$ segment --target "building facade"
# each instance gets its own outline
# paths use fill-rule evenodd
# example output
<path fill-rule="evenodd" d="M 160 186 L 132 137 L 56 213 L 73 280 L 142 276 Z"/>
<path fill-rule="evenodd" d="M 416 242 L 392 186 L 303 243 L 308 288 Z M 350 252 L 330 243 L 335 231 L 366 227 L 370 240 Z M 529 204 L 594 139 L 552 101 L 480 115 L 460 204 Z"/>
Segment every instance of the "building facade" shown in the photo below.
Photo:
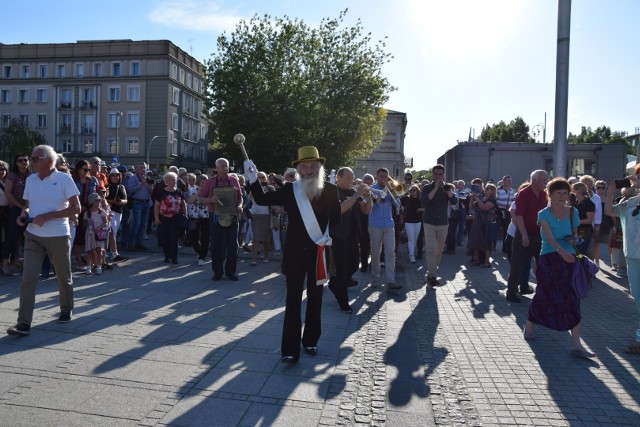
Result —
<path fill-rule="evenodd" d="M 490 180 L 496 182 L 506 175 L 511 176 L 515 186 L 529 179 L 531 172 L 538 169 L 546 170 L 553 177 L 553 144 L 508 142 L 482 142 L 475 141 L 460 143 L 449 150 L 438 159 L 438 163 L 443 164 L 450 179 L 462 179 L 469 183 L 473 178 L 479 177 L 485 181 Z M 608 182 L 622 177 L 625 173 L 625 167 L 627 162 L 626 143 L 617 144 L 567 144 L 567 160 L 566 171 L 569 176 L 590 175 Z"/>
<path fill-rule="evenodd" d="M 44 135 L 48 143 L 71 160 L 99 156 L 109 163 L 135 164 L 148 159 L 151 166 L 155 168 L 173 164 L 190 168 L 205 169 L 207 160 L 207 124 L 202 114 L 205 83 L 204 66 L 168 40 L 143 41 L 121 40 L 106 40 L 59 44 L 28 44 L 0 45 L 0 133 L 15 119 Z"/>
<path fill-rule="evenodd" d="M 356 159 L 356 166 L 354 170 L 356 177 L 362 177 L 365 173 L 369 173 L 375 176 L 377 169 L 382 168 L 387 168 L 391 177 L 402 180 L 406 166 L 404 152 L 404 143 L 407 124 L 407 113 L 388 110 L 386 120 L 383 126 L 383 135 L 380 142 L 369 157 Z"/>

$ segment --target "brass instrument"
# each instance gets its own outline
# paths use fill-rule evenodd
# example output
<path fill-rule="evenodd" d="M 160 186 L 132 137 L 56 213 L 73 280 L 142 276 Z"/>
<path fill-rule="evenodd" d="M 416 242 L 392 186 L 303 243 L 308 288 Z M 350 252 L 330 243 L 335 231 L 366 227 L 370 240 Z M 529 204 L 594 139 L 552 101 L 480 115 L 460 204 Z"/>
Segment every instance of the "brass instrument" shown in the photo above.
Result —
<path fill-rule="evenodd" d="M 391 192 L 395 194 L 395 197 L 401 197 L 407 193 L 408 189 L 405 183 L 401 182 L 399 182 L 390 177 L 389 176 L 387 184 L 387 187 Z"/>

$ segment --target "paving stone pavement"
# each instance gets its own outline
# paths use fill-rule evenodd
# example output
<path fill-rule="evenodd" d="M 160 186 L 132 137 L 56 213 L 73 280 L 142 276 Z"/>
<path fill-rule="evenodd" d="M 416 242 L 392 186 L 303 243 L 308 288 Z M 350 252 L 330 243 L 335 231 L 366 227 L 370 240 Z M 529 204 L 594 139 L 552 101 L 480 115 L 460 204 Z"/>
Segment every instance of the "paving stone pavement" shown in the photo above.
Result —
<path fill-rule="evenodd" d="M 239 265 L 240 282 L 211 281 L 211 263 L 198 267 L 191 248 L 180 248 L 180 265 L 165 265 L 158 251 L 130 254 L 132 259 L 99 276 L 78 276 L 75 281 L 76 306 L 72 322 L 59 325 L 56 280 L 41 280 L 31 336 L 20 338 L 0 336 L 0 425 L 229 426 L 279 425 L 294 426 L 333 425 L 416 426 L 443 425 L 544 425 L 595 426 L 640 425 L 640 357 L 623 353 L 639 323 L 626 281 L 604 266 L 582 306 L 584 344 L 600 356 L 594 361 L 572 359 L 568 354 L 569 334 L 538 328 L 535 342 L 526 342 L 521 335 L 529 304 L 508 304 L 504 299 L 508 263 L 498 252 L 492 269 L 469 268 L 466 255 L 444 255 L 440 273 L 446 285 L 434 288 L 424 286 L 424 263 L 409 264 L 404 245 L 398 249 L 397 280 L 406 287 L 396 292 L 368 286 L 368 274 L 357 272 L 360 285 L 350 290 L 354 315 L 342 314 L 330 292 L 324 293 L 323 330 L 316 358 L 303 354 L 297 365 L 280 365 L 279 347 L 285 292 L 279 257 L 253 267 L 243 252 Z M 18 300 L 19 277 L 0 277 L 0 325 L 3 330 L 15 323 Z"/>

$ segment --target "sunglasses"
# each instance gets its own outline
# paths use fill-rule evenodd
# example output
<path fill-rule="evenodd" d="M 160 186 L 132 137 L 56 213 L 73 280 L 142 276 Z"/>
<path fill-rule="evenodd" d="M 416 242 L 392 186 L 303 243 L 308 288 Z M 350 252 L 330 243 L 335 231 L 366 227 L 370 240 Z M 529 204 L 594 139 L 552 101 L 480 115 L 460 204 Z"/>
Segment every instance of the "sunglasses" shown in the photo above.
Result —
<path fill-rule="evenodd" d="M 89 172 L 91 170 L 88 168 L 81 168 L 81 170 L 85 172 Z"/>
<path fill-rule="evenodd" d="M 17 162 L 20 163 L 27 163 L 29 160 L 25 158 L 20 158 L 22 159 L 17 159 Z"/>
<path fill-rule="evenodd" d="M 602 186 L 598 186 L 595 188 L 599 190 L 602 189 L 606 189 L 606 187 Z"/>
<path fill-rule="evenodd" d="M 48 158 L 46 157 L 40 156 L 38 157 L 31 157 L 32 164 L 33 163 L 34 163 L 40 160 L 44 160 Z"/>
<path fill-rule="evenodd" d="M 638 215 L 640 212 L 640 204 L 638 204 L 632 212 L 632 216 L 634 217 Z"/>

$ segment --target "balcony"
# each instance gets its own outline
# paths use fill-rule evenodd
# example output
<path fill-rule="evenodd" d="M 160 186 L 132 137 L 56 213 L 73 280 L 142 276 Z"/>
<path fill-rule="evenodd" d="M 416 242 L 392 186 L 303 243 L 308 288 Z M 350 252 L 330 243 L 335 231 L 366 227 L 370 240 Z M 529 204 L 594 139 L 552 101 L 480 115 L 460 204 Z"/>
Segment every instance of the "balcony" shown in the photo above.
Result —
<path fill-rule="evenodd" d="M 90 127 L 81 127 L 83 128 L 81 130 L 83 134 L 94 134 L 94 128 Z"/>
<path fill-rule="evenodd" d="M 61 125 L 59 129 L 59 133 L 66 134 L 70 134 L 71 132 L 71 126 L 69 125 Z"/>
<path fill-rule="evenodd" d="M 60 102 L 60 108 L 66 109 L 71 108 L 72 105 L 71 102 L 67 101 L 64 101 Z"/>
<path fill-rule="evenodd" d="M 81 105 L 81 108 L 86 109 L 94 109 L 95 107 L 95 105 L 93 101 L 83 101 Z"/>

